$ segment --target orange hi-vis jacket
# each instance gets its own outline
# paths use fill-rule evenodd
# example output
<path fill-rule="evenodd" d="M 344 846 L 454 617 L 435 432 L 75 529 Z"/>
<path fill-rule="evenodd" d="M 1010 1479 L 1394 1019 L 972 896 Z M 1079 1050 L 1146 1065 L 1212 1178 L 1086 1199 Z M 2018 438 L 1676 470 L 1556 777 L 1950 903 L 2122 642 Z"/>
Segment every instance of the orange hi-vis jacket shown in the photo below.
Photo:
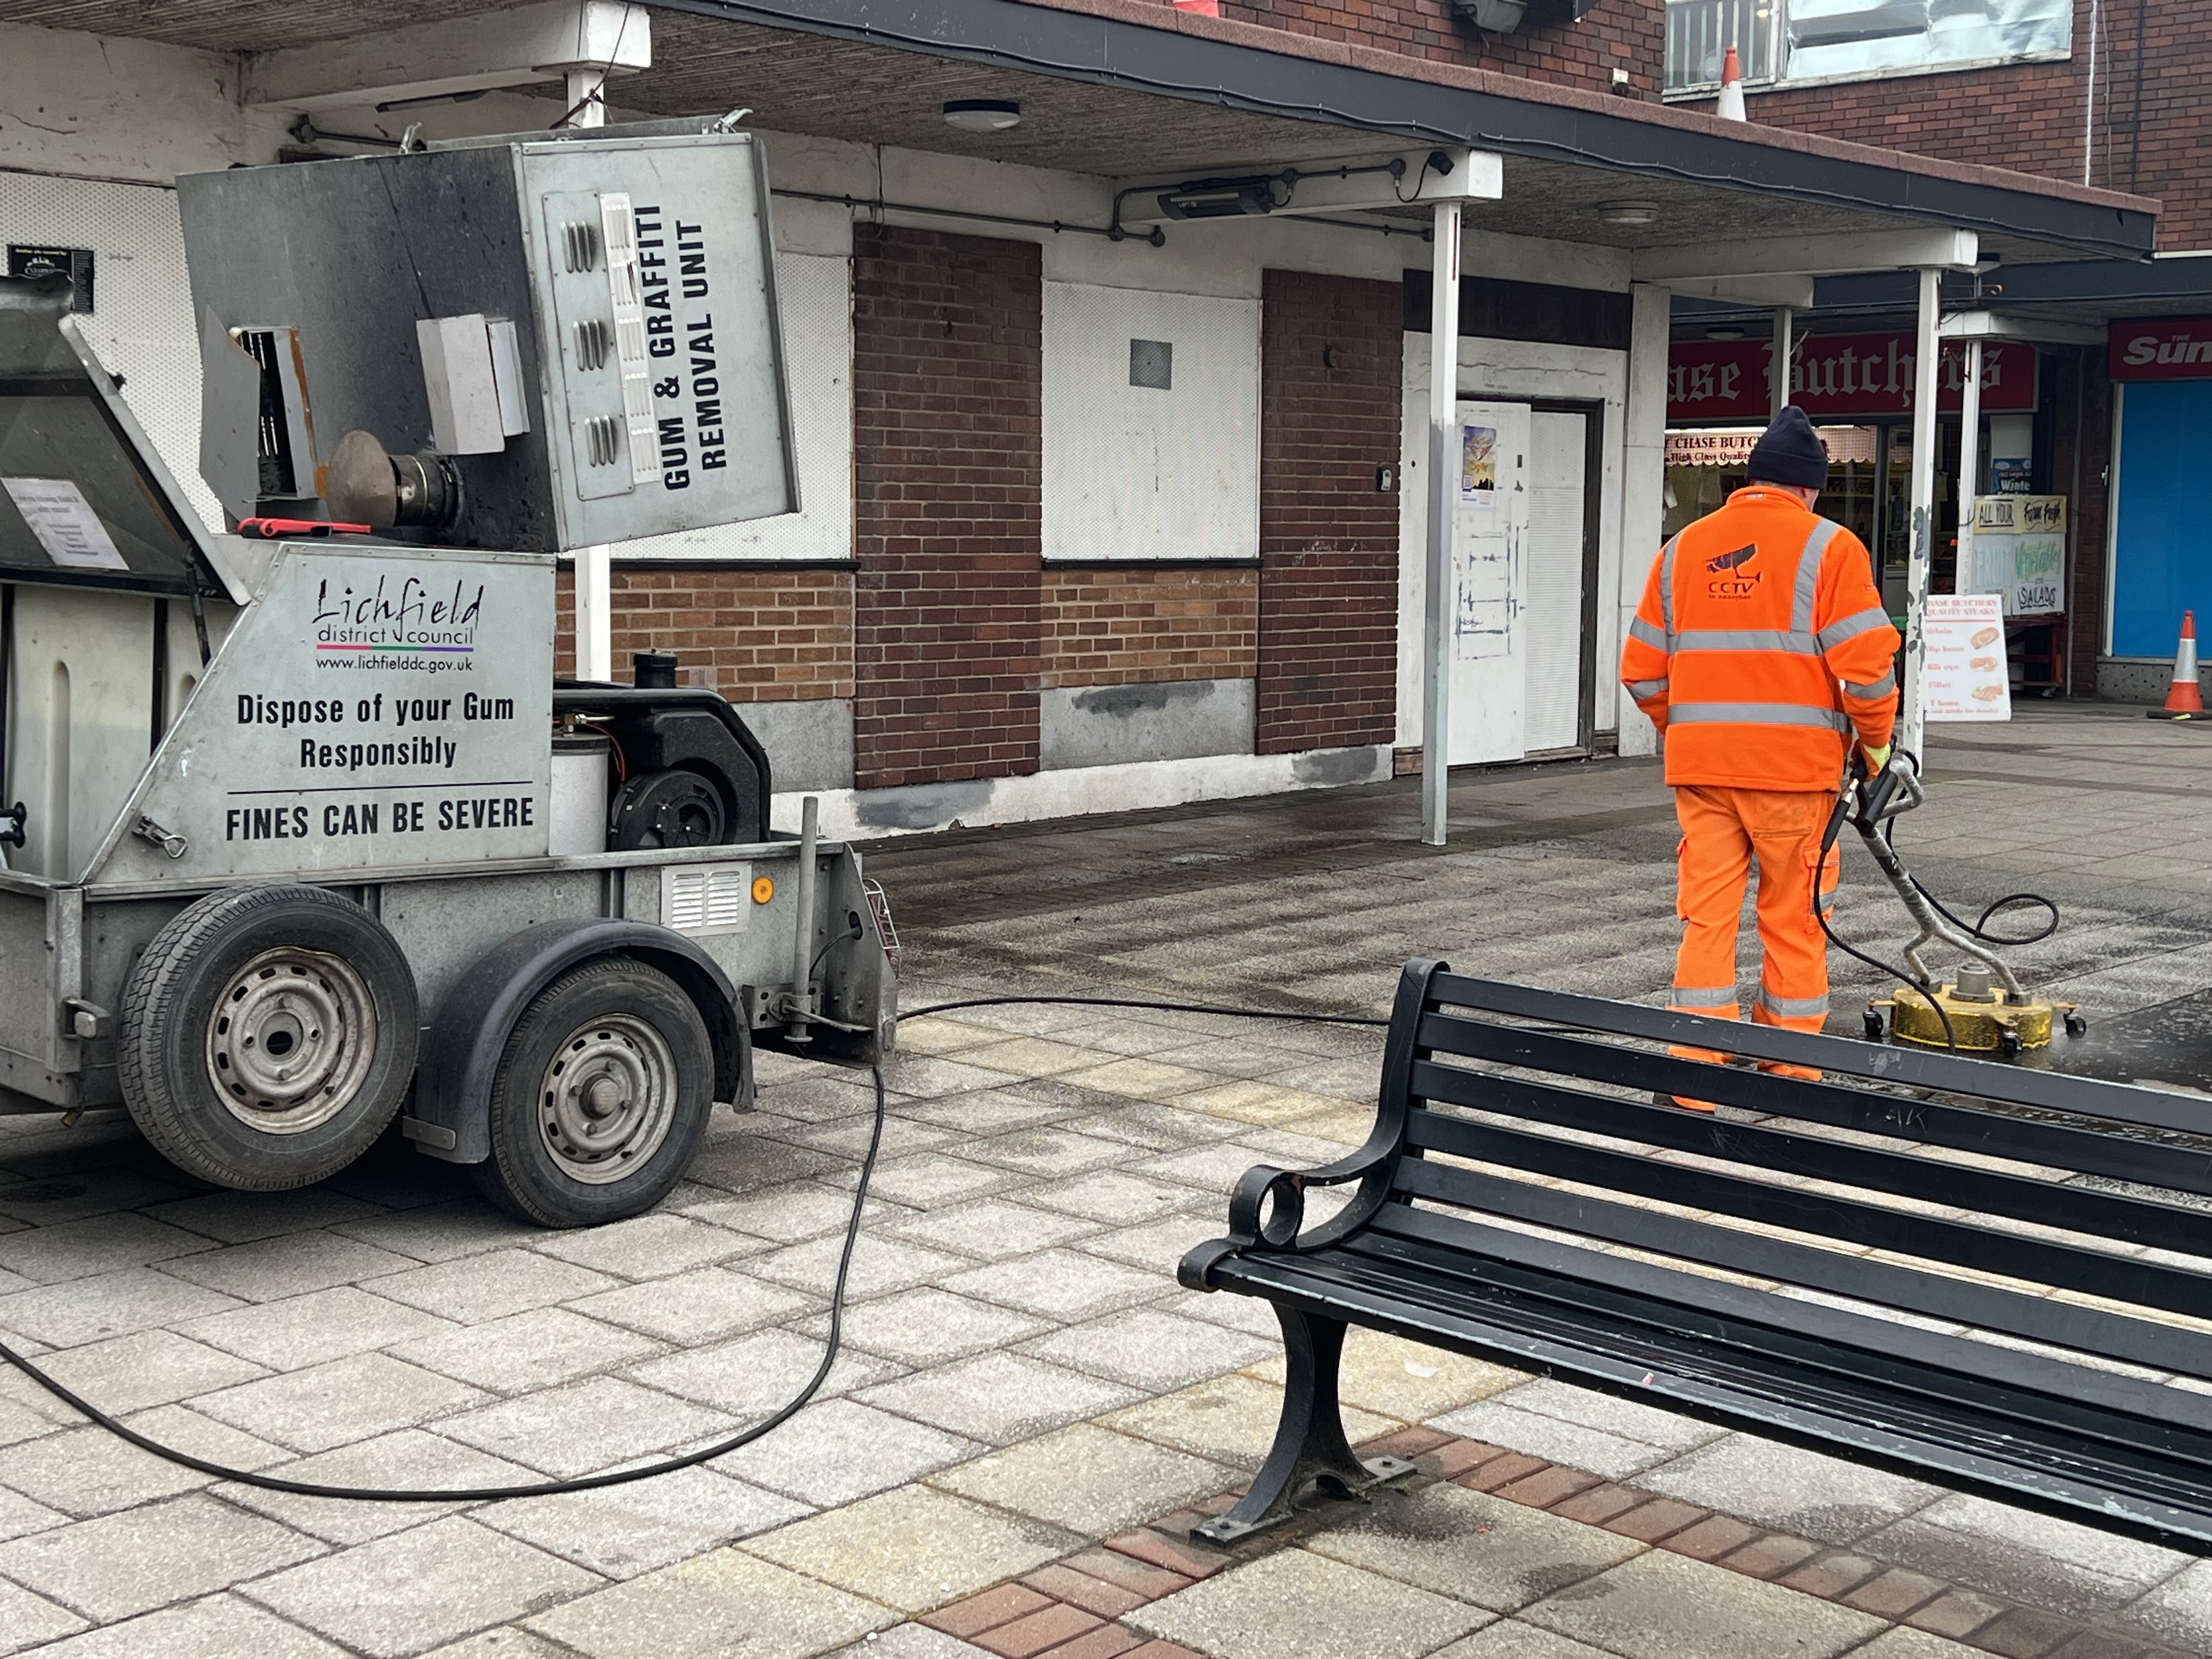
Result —
<path fill-rule="evenodd" d="M 1838 787 L 1853 731 L 1863 746 L 1878 749 L 1890 741 L 1898 702 L 1893 659 L 1900 639 L 1881 601 L 1866 550 L 1851 532 L 1817 515 L 1789 493 L 1753 483 L 1668 540 L 1655 563 L 1623 652 L 1621 678 L 1635 702 L 1664 733 L 1665 776 L 1669 785 L 1711 785 L 1765 790 L 1832 791 Z"/>

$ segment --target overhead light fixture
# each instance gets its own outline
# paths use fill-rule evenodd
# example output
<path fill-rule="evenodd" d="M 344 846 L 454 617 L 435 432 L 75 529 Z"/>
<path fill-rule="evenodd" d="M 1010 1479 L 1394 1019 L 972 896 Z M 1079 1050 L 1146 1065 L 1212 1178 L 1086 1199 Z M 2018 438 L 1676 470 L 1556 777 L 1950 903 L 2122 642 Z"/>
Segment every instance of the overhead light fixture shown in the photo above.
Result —
<path fill-rule="evenodd" d="M 1706 337 L 1709 341 L 1722 342 L 1733 342 L 1741 341 L 1747 337 L 1747 330 L 1742 325 L 1721 325 L 1707 328 Z"/>
<path fill-rule="evenodd" d="M 1017 125 L 1021 117 L 1020 106 L 1017 100 L 997 99 L 964 99 L 946 100 L 941 108 L 945 123 L 961 131 L 977 133 L 991 133 L 1006 131 Z"/>
<path fill-rule="evenodd" d="M 1157 197 L 1162 214 L 1173 220 L 1207 219 L 1269 214 L 1279 205 L 1275 198 L 1276 175 L 1258 175 L 1243 177 L 1208 179 L 1186 182 Z"/>
<path fill-rule="evenodd" d="M 1609 225 L 1638 226 L 1651 224 L 1659 217 L 1659 204 L 1644 200 L 1618 200 L 1599 204 L 1596 210 L 1601 220 Z"/>

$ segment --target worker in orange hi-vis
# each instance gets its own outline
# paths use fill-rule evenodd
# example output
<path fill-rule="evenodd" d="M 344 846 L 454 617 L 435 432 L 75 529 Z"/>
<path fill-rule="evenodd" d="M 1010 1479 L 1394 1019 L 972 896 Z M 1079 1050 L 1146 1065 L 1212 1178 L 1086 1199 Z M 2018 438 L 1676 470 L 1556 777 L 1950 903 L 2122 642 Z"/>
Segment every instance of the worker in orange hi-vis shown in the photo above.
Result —
<path fill-rule="evenodd" d="M 1667 542 L 1655 562 L 1622 654 L 1622 683 L 1660 732 L 1680 823 L 1677 912 L 1684 926 L 1668 1006 L 1677 1011 L 1729 1020 L 1741 1018 L 1735 947 L 1750 861 L 1759 861 L 1757 913 L 1763 961 L 1754 1022 L 1817 1032 L 1829 1008 L 1826 942 L 1813 908 L 1817 880 L 1823 915 L 1832 907 L 1838 861 L 1820 845 L 1854 738 L 1873 772 L 1887 763 L 1898 699 L 1893 665 L 1899 638 L 1881 602 L 1866 550 L 1852 533 L 1812 510 L 1828 473 L 1827 452 L 1802 410 L 1790 404 L 1777 416 L 1750 454 L 1748 484 Z M 1762 1068 L 1817 1079 L 1817 1070 L 1763 1062 Z M 1674 1054 L 1718 1063 L 1717 1052 L 1676 1047 Z M 1676 1097 L 1674 1104 L 1711 1111 L 1711 1103 Z"/>

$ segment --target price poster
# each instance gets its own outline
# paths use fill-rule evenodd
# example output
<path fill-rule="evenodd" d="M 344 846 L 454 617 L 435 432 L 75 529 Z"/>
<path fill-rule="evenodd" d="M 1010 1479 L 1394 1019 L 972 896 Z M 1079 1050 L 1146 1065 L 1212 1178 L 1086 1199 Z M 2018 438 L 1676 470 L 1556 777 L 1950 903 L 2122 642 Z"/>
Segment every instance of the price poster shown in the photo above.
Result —
<path fill-rule="evenodd" d="M 1922 708 L 1929 722 L 2002 721 L 2010 720 L 2009 681 L 2003 623 L 2004 597 L 1996 593 L 1931 595 L 1928 600 L 1924 628 L 1925 653 L 1922 679 Z"/>

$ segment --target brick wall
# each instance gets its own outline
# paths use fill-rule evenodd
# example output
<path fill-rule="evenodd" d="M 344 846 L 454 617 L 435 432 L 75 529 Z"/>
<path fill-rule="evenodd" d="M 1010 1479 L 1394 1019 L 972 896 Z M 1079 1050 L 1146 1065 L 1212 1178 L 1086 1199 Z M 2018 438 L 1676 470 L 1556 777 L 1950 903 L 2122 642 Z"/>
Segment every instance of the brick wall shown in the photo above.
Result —
<path fill-rule="evenodd" d="M 854 695 L 853 575 L 848 571 L 769 567 L 637 570 L 617 565 L 611 575 L 613 665 L 617 679 L 630 678 L 630 653 L 645 650 L 677 651 L 685 668 L 709 667 L 716 688 L 738 702 L 848 698 Z M 565 570 L 557 580 L 556 674 L 574 675 L 574 576 Z"/>
<path fill-rule="evenodd" d="M 1656 98 L 1663 59 L 1664 13 L 1661 0 L 1600 0 L 1580 22 L 1549 21 L 1544 0 L 1535 0 L 1521 26 L 1510 36 L 1480 31 L 1448 0 L 1221 0 L 1222 16 L 1319 38 L 1590 88 L 1610 89 L 1613 68 L 1628 70 L 1636 95 Z"/>
<path fill-rule="evenodd" d="M 854 227 L 854 351 L 855 551 L 860 560 L 854 626 L 856 787 L 866 788 L 1033 773 L 1038 767 L 1042 450 L 1042 251 L 1036 245 L 866 224 Z"/>
<path fill-rule="evenodd" d="M 1390 742 L 1395 735 L 1399 498 L 1375 489 L 1376 467 L 1397 462 L 1401 441 L 1402 293 L 1399 284 L 1269 270 L 1263 277 L 1261 537 L 1262 558 L 1257 663 L 1258 752 L 1271 753 Z"/>
<path fill-rule="evenodd" d="M 1752 120 L 1962 161 L 1990 164 L 2077 182 L 2082 174 L 2090 5 L 2077 0 L 2072 60 L 1751 94 L 1747 107 Z M 2163 203 L 2158 242 L 2164 250 L 2212 247 L 2212 10 L 2166 0 L 2105 3 L 2099 46 L 2094 185 L 2153 196 Z"/>
<path fill-rule="evenodd" d="M 1043 574 L 1042 685 L 1046 688 L 1252 677 L 1255 667 L 1260 572 L 1248 568 L 1139 568 L 1047 569 Z"/>

